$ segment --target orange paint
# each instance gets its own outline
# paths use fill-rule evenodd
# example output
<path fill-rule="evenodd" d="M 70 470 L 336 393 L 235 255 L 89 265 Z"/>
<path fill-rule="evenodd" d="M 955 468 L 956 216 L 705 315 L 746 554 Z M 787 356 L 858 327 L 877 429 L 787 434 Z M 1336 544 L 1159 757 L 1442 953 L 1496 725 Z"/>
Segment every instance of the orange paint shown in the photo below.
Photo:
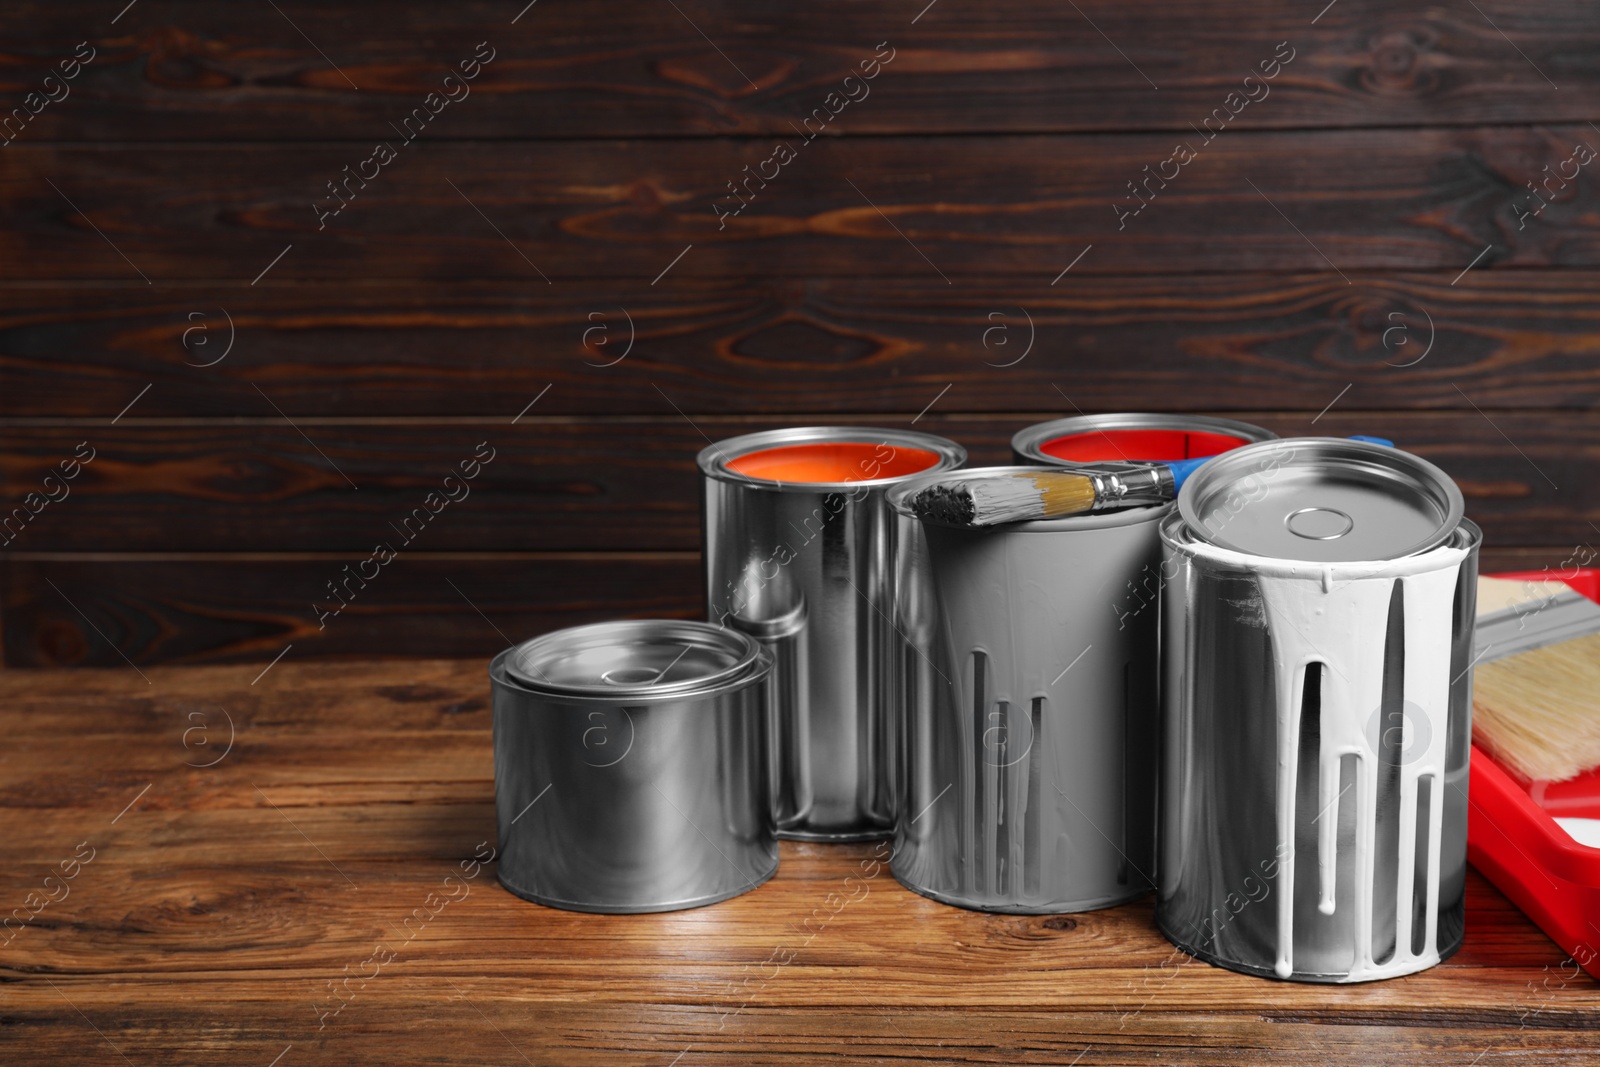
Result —
<path fill-rule="evenodd" d="M 898 478 L 929 469 L 938 464 L 940 457 L 932 451 L 904 446 L 894 447 L 883 442 L 832 442 L 783 446 L 755 451 L 728 461 L 725 466 L 729 470 L 752 478 L 789 483 L 831 483 L 869 481 Z"/>
<path fill-rule="evenodd" d="M 1124 429 L 1120 430 L 1094 431 L 1055 438 L 1039 446 L 1046 455 L 1073 462 L 1096 461 L 1166 461 L 1216 455 L 1248 443 L 1245 439 L 1229 435 L 1197 431 Z"/>

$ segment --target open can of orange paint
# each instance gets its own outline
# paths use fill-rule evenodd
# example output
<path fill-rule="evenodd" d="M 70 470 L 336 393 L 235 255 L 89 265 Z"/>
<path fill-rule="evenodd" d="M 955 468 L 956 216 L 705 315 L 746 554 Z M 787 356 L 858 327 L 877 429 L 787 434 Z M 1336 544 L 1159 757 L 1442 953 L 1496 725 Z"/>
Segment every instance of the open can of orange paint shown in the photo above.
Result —
<path fill-rule="evenodd" d="M 749 434 L 715 443 L 697 457 L 704 479 L 703 545 L 709 619 L 752 635 L 769 649 L 774 660 L 769 738 L 774 814 L 779 836 L 813 840 L 857 840 L 890 834 L 894 823 L 896 734 L 893 666 L 899 644 L 890 617 L 893 517 L 884 499 L 887 488 L 915 474 L 960 467 L 967 452 L 953 441 L 927 433 L 866 427 L 809 427 Z"/>

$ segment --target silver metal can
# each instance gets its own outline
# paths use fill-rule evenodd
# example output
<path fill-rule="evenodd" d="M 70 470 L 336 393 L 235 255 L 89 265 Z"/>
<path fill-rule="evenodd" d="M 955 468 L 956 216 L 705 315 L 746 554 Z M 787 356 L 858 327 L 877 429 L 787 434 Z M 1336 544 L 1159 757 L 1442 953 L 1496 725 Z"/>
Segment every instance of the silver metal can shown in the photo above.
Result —
<path fill-rule="evenodd" d="M 766 725 L 770 656 L 753 638 L 697 621 L 631 620 L 587 625 L 555 632 L 503 651 L 491 663 L 499 880 L 508 890 L 529 900 L 564 909 L 614 913 L 667 911 L 710 904 L 753 889 L 775 873 L 778 857 L 768 800 Z"/>
<path fill-rule="evenodd" d="M 966 460 L 965 449 L 950 440 L 924 433 L 865 427 L 817 427 L 762 432 L 725 440 L 704 449 L 697 458 L 704 477 L 704 559 L 710 620 L 745 631 L 767 645 L 775 659 L 771 764 L 774 786 L 774 813 L 779 836 L 815 840 L 853 840 L 891 833 L 894 818 L 892 684 L 888 667 L 898 644 L 889 617 L 891 515 L 884 501 L 885 488 L 919 471 L 954 469 Z"/>
<path fill-rule="evenodd" d="M 1453 953 L 1463 939 L 1472 643 L 1480 530 L 1462 517 L 1460 492 L 1439 468 L 1392 448 L 1336 439 L 1287 439 L 1240 448 L 1196 471 L 1179 496 L 1179 511 L 1164 518 L 1163 729 L 1157 923 L 1166 937 L 1191 955 L 1243 973 L 1312 982 L 1356 982 L 1421 971 Z"/>
<path fill-rule="evenodd" d="M 1161 551 L 1156 526 L 1171 505 L 981 528 L 952 527 L 920 520 L 908 502 L 925 485 L 1033 467 L 975 469 L 911 479 L 888 494 L 897 515 L 896 625 L 904 636 L 898 672 L 903 734 L 902 798 L 891 871 L 907 888 L 942 902 L 978 910 L 1029 914 L 1089 910 L 1129 900 L 1152 889 L 1155 847 L 1158 613 L 1128 599 L 1125 576 L 1158 571 Z"/>
<path fill-rule="evenodd" d="M 1196 415 L 1165 413 L 1104 413 L 1063 418 L 1029 426 L 1013 435 L 1012 448 L 1015 463 L 1040 466 L 1078 465 L 1111 461 L 1146 461 L 1187 459 L 1219 454 L 1243 445 L 1273 438 L 1277 435 L 1263 428 L 1235 420 Z"/>

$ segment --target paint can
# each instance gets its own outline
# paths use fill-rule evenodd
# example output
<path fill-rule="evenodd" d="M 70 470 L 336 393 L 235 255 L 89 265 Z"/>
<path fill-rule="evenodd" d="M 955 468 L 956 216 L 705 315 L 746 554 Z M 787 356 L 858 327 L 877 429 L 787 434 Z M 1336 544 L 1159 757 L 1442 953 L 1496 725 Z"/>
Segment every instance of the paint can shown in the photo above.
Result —
<path fill-rule="evenodd" d="M 886 488 L 915 473 L 956 468 L 967 458 L 961 445 L 929 433 L 864 427 L 813 427 L 755 433 L 722 441 L 703 450 L 697 459 L 704 478 L 703 551 L 709 619 L 752 635 L 768 648 L 775 662 L 770 735 L 775 820 L 779 836 L 812 840 L 856 840 L 883 836 L 892 831 L 894 815 L 892 681 L 888 667 L 898 643 L 889 616 L 891 514 L 883 499 Z"/>
<path fill-rule="evenodd" d="M 1168 940 L 1195 957 L 1240 972 L 1311 982 L 1356 982 L 1417 972 L 1452 954 L 1463 938 L 1473 625 L 1480 530 L 1462 517 L 1461 492 L 1438 467 L 1393 448 L 1349 440 L 1310 438 L 1266 442 L 1235 450 L 1198 470 L 1180 492 L 1178 511 L 1164 518 L 1163 709 L 1158 925 Z"/>
<path fill-rule="evenodd" d="M 907 888 L 945 903 L 985 911 L 1034 914 L 1080 911 L 1113 905 L 1150 891 L 1154 872 L 1158 713 L 1158 611 L 1132 610 L 1126 603 L 1126 576 L 1157 571 L 1161 555 L 1156 525 L 1171 505 L 979 528 L 947 526 L 917 518 L 909 500 L 927 484 L 1034 467 L 984 468 L 913 478 L 889 492 L 897 523 L 896 625 L 904 636 L 898 670 L 903 739 L 902 799 L 891 871 Z"/>
<path fill-rule="evenodd" d="M 1073 416 L 1040 423 L 1017 432 L 1011 441 L 1015 462 L 1022 465 L 1115 468 L 1120 464 L 1187 459 L 1217 455 L 1251 443 L 1274 439 L 1276 435 L 1267 429 L 1240 421 L 1191 414 L 1123 412 Z M 1098 534 L 1094 546 L 1075 547 L 1067 554 L 1076 566 L 1087 566 L 1113 579 L 1112 616 L 1119 633 L 1142 619 L 1137 631 L 1149 634 L 1150 648 L 1138 658 L 1149 665 L 1153 677 L 1158 663 L 1156 648 L 1157 636 L 1152 618 L 1158 615 L 1161 590 L 1161 547 L 1157 529 L 1158 509 L 1142 509 L 1147 521 L 1116 526 L 1120 532 Z M 1099 604 L 1090 605 L 1091 615 L 1102 610 Z M 1118 537 L 1128 544 L 1113 544 Z"/>
<path fill-rule="evenodd" d="M 1086 463 L 1188 459 L 1219 454 L 1243 445 L 1273 438 L 1277 435 L 1263 428 L 1239 421 L 1206 416 L 1164 413 L 1104 413 L 1063 418 L 1029 426 L 1013 435 L 1012 448 L 1015 463 L 1039 466 L 1081 465 Z"/>
<path fill-rule="evenodd" d="M 753 637 L 704 623 L 678 620 L 629 620 L 580 626 L 548 634 L 503 651 L 490 663 L 500 882 L 514 894 L 549 906 L 578 911 L 617 913 L 667 911 L 712 904 L 757 887 L 775 872 L 778 858 L 770 811 L 766 740 L 770 656 Z"/>

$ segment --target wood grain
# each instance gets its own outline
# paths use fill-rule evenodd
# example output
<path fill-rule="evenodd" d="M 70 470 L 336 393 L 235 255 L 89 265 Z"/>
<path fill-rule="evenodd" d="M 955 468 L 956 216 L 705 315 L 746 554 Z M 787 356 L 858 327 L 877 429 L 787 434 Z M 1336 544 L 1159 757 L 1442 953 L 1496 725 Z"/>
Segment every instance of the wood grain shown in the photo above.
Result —
<path fill-rule="evenodd" d="M 89 4 L 25 2 L 8 9 L 0 85 L 19 100 L 80 40 L 99 50 L 72 87 L 7 145 L 0 195 L 12 218 L 0 244 L 0 489 L 13 509 L 80 440 L 109 441 L 100 464 L 8 544 L 7 572 L 5 638 L 9 662 L 118 662 L 123 643 L 145 658 L 267 658 L 293 636 L 331 654 L 427 649 L 449 611 L 408 596 L 338 639 L 307 632 L 307 595 L 388 529 L 484 426 L 498 427 L 548 384 L 551 389 L 516 430 L 498 481 L 428 531 L 424 552 L 492 568 L 523 560 L 549 586 L 493 609 L 505 624 L 543 626 L 610 613 L 696 613 L 693 433 L 680 411 L 712 434 L 799 421 L 923 417 L 996 460 L 1015 425 L 1075 408 L 1237 411 L 1282 431 L 1383 431 L 1439 460 L 1462 481 L 1497 553 L 1565 557 L 1590 535 L 1594 230 L 1586 171 L 1532 218 L 1528 185 L 1587 138 L 1595 29 L 1583 5 L 1483 3 L 1469 11 L 1348 0 L 1316 13 L 1276 0 L 1242 18 L 1207 6 L 1011 3 L 982 9 L 836 4 L 802 12 L 723 4 L 582 6 L 554 0 L 516 13 L 481 0 L 444 8 L 352 2 L 268 9 L 150 0 L 110 16 Z M 444 72 L 486 38 L 498 51 L 473 89 L 319 231 L 313 204 Z M 880 39 L 896 50 L 871 90 L 721 229 L 712 208 L 728 189 Z M 1297 49 L 1285 75 L 1121 229 L 1111 205 L 1219 103 L 1245 70 L 1284 39 Z M 48 618 L 48 581 L 92 573 L 90 612 L 114 642 L 77 616 Z M 621 341 L 620 312 L 636 345 L 619 365 L 584 337 Z"/>
<path fill-rule="evenodd" d="M 52 504 L 39 497 L 4 530 L 13 551 L 104 552 L 329 551 L 369 553 L 382 541 L 399 551 L 686 550 L 699 547 L 702 486 L 695 456 L 713 441 L 775 426 L 843 422 L 904 427 L 916 416 L 897 413 L 880 418 L 679 416 L 661 399 L 662 417 L 569 419 L 527 416 L 511 426 L 512 413 L 538 392 L 531 386 L 505 403 L 508 414 L 494 419 L 420 419 L 359 422 L 265 418 L 206 423 L 123 420 L 117 425 L 28 425 L 0 429 L 0 461 L 5 499 L 21 502 L 86 441 L 96 456 L 66 488 L 71 494 Z M 1472 397 L 1458 393 L 1458 412 L 1364 411 L 1362 393 L 1354 386 L 1325 416 L 1292 412 L 1232 412 L 1284 436 L 1371 434 L 1387 437 L 1437 463 L 1463 487 L 1470 515 L 1494 544 L 1564 546 L 1592 537 L 1588 522 L 1600 522 L 1600 451 L 1590 441 L 1591 416 L 1577 412 L 1472 411 Z M 1012 433 L 1062 413 L 1060 409 L 1004 415 L 926 415 L 915 428 L 951 437 L 967 447 L 974 464 L 1009 462 Z M 493 455 L 471 480 L 460 479 L 459 465 Z M 1341 389 L 1334 387 L 1322 402 L 1332 405 Z M 952 390 L 940 403 L 960 404 Z"/>
<path fill-rule="evenodd" d="M 1082 2 L 1077 9 L 1033 0 L 969 9 L 951 5 L 918 18 L 887 5 L 831 3 L 799 9 L 696 1 L 682 8 L 639 2 L 592 5 L 545 1 L 512 24 L 518 6 L 473 0 L 444 8 L 352 2 L 288 5 L 285 18 L 247 6 L 145 0 L 112 26 L 97 4 L 29 2 L 8 5 L 5 22 L 28 37 L 0 66 L 8 90 L 27 92 L 87 38 L 99 54 L 72 86 L 71 105 L 47 108 L 25 131 L 29 140 L 299 140 L 379 137 L 485 38 L 497 52 L 466 98 L 429 135 L 444 139 L 536 137 L 786 134 L 886 39 L 896 52 L 866 98 L 835 120 L 845 133 L 1049 131 L 1181 128 L 1207 114 L 1287 38 L 1296 55 L 1265 100 L 1240 118 L 1253 127 L 1286 127 L 1583 121 L 1590 117 L 1581 102 L 1596 89 L 1595 68 L 1583 59 L 1600 47 L 1600 34 L 1582 4 L 1485 2 L 1477 10 L 1345 0 L 1320 16 L 1286 0 L 1253 5 L 1248 18 L 1227 18 L 1212 4 Z"/>
<path fill-rule="evenodd" d="M 214 984 L 209 995 L 195 983 L 143 982 L 137 987 L 202 1001 L 199 1007 L 164 1008 L 143 1000 L 121 1007 L 115 997 L 130 985 L 103 980 L 61 984 L 115 1044 L 184 1067 L 230 1062 L 262 1065 L 291 1045 L 290 1055 L 319 1054 L 339 1064 L 386 1065 L 404 1061 L 425 1047 L 439 1064 L 648 1064 L 656 1067 L 746 1064 L 976 1064 L 1102 1067 L 1182 1062 L 1210 1067 L 1285 1063 L 1314 1048 L 1319 1064 L 1409 1067 L 1421 1062 L 1492 1063 L 1494 1054 L 1538 1067 L 1589 1063 L 1589 1014 L 1552 1008 L 1527 1028 L 1439 1008 L 1396 1016 L 1375 1009 L 1349 1017 L 1323 1013 L 1312 1018 L 1149 1010 L 1127 1022 L 1116 1012 L 869 1007 L 870 976 L 843 975 L 834 1002 L 800 1009 L 755 1004 L 734 1015 L 737 1004 L 677 1005 L 546 1004 L 525 1002 L 514 981 L 496 985 L 475 976 L 394 979 L 405 991 L 377 995 L 347 1023 L 308 1037 L 317 1024 L 309 1003 L 263 1002 L 255 987 Z M 58 1051 L 65 1058 L 97 1037 L 61 996 L 36 981 L 27 1001 L 30 1038 L 43 1053 Z M 242 1014 L 233 1004 L 248 996 L 251 1010 Z M 1527 972 L 1515 971 L 1505 984 L 1521 981 Z M 115 1058 L 102 1041 L 94 1052 Z"/>
<path fill-rule="evenodd" d="M 1143 203 L 1126 186 L 1197 134 L 824 138 L 791 149 L 798 157 L 736 201 L 726 186 L 775 152 L 772 140 L 491 142 L 412 145 L 368 182 L 334 198 L 325 185 L 374 153 L 370 143 L 132 147 L 12 144 L 0 190 L 15 219 L 0 236 L 0 279 L 235 280 L 242 288 L 270 268 L 274 279 L 497 278 L 536 284 L 581 277 L 654 280 L 670 286 L 690 277 L 911 275 L 963 285 L 986 275 L 1029 276 L 1042 289 L 1090 246 L 1074 273 L 1170 273 L 1181 271 L 1439 270 L 1600 265 L 1600 221 L 1585 207 L 1593 178 L 1581 169 L 1536 216 L 1526 183 L 1571 157 L 1576 142 L 1600 145 L 1600 134 L 1586 126 L 1224 133 L 1207 145 L 1133 218 L 1118 215 Z M 747 205 L 740 216 L 719 219 L 719 198 Z"/>
<path fill-rule="evenodd" d="M 592 917 L 535 907 L 497 888 L 491 866 L 417 937 L 401 924 L 494 829 L 487 657 L 518 638 L 595 618 L 701 615 L 695 452 L 710 438 L 795 422 L 907 422 L 964 440 L 980 463 L 1002 459 L 1013 429 L 1073 409 L 1231 412 L 1284 433 L 1383 433 L 1443 465 L 1488 533 L 1484 570 L 1570 566 L 1600 523 L 1594 426 L 1600 226 L 1587 169 L 1534 215 L 1527 185 L 1590 143 L 1600 26 L 1577 0 L 1300 4 L 1075 3 L 738 5 L 708 0 L 202 3 L 19 0 L 0 14 L 5 117 L 83 40 L 97 58 L 0 153 L 0 502 L 12 508 L 85 439 L 96 461 L 0 551 L 0 628 L 5 665 L 80 670 L 0 670 L 0 908 L 22 906 L 81 841 L 97 850 L 66 897 L 0 938 L 0 1061 L 147 1064 L 796 1064 L 1589 1064 L 1600 1024 L 1600 989 L 1477 873 L 1468 875 L 1468 941 L 1453 959 L 1421 975 L 1351 989 L 1267 983 L 1182 958 L 1154 932 L 1151 900 L 1073 917 L 1002 917 L 945 908 L 879 877 L 813 937 L 803 927 L 874 847 L 785 843 L 777 879 L 720 907 L 660 916 Z M 335 615 L 326 590 L 486 438 L 499 450 L 481 478 Z M 478 80 L 335 217 L 327 183 L 363 161 L 481 40 L 497 52 Z M 1296 52 L 1282 75 L 1134 218 L 1130 189 L 1286 39 Z M 755 170 L 882 40 L 896 51 L 872 85 L 734 216 L 728 184 Z M 332 990 L 384 943 L 397 955 L 334 1016 Z"/>
<path fill-rule="evenodd" d="M 698 553 L 415 553 L 400 557 L 336 616 L 325 619 L 317 613 L 333 607 L 325 586 L 363 558 L 351 555 L 12 554 L 0 559 L 0 613 L 5 619 L 5 663 L 12 667 L 89 666 L 110 668 L 136 688 L 142 683 L 124 656 L 138 663 L 243 663 L 252 677 L 291 644 L 285 660 L 366 656 L 413 658 L 449 654 L 487 658 L 516 641 L 564 626 L 621 617 L 704 617 L 704 593 Z M 1598 539 L 1591 534 L 1564 547 L 1522 548 L 1490 544 L 1482 552 L 1482 570 L 1568 570 L 1588 552 L 1592 563 Z"/>
<path fill-rule="evenodd" d="M 1600 399 L 1595 367 L 1600 272 L 1530 270 L 1452 272 L 1359 276 L 1353 288 L 1333 274 L 1079 275 L 1074 271 L 1056 285 L 986 278 L 953 289 L 935 278 L 687 281 L 666 292 L 643 281 L 602 280 L 556 284 L 364 282 L 225 284 L 0 286 L 0 417 L 111 418 L 150 385 L 128 418 L 271 415 L 257 387 L 290 417 L 512 415 L 546 384 L 538 415 L 658 415 L 672 402 L 692 414 L 917 412 L 949 384 L 948 402 L 967 412 L 1021 410 L 1061 390 L 1085 410 L 1319 410 L 1342 389 L 1365 408 L 1461 408 L 1463 392 L 1482 408 L 1592 408 Z"/>
<path fill-rule="evenodd" d="M 497 888 L 491 864 L 414 936 L 402 923 L 493 830 L 491 744 L 482 661 L 313 664 L 285 661 L 256 686 L 241 668 L 151 668 L 148 686 L 127 671 L 0 672 L 0 727 L 27 746 L 1 763 L 0 807 L 9 829 L 0 847 L 0 898 L 21 902 L 84 841 L 95 851 L 60 899 L 0 946 L 8 1047 L 31 1059 L 266 1064 L 279 1054 L 363 1065 L 427 1058 L 436 1063 L 1073 1063 L 1282 1063 L 1314 1048 L 1318 1063 L 1585 1062 L 1600 1015 L 1600 990 L 1476 872 L 1468 876 L 1467 944 L 1452 960 L 1415 976 L 1352 988 L 1277 983 L 1230 973 L 1178 955 L 1154 930 L 1151 900 L 1076 916 L 998 916 L 945 907 L 902 889 L 883 871 L 843 908 L 828 900 L 876 846 L 784 843 L 778 877 L 754 892 L 709 909 L 649 916 L 590 916 L 536 907 Z M 220 761 L 185 734 L 200 713 L 220 732 L 219 708 L 233 711 L 234 743 Z M 362 966 L 380 943 L 394 955 L 375 975 Z M 329 989 L 349 976 L 340 1011 Z"/>
<path fill-rule="evenodd" d="M 74 665 L 128 667 L 124 656 L 138 662 L 244 661 L 265 664 L 293 644 L 288 656 L 345 656 L 489 655 L 519 640 L 558 627 L 618 617 L 701 617 L 705 608 L 697 553 L 417 554 L 398 557 L 331 619 L 320 614 L 338 605 L 326 586 L 360 564 L 357 556 L 104 556 L 81 554 L 36 558 L 13 554 L 0 561 L 6 662 L 13 666 Z"/>

